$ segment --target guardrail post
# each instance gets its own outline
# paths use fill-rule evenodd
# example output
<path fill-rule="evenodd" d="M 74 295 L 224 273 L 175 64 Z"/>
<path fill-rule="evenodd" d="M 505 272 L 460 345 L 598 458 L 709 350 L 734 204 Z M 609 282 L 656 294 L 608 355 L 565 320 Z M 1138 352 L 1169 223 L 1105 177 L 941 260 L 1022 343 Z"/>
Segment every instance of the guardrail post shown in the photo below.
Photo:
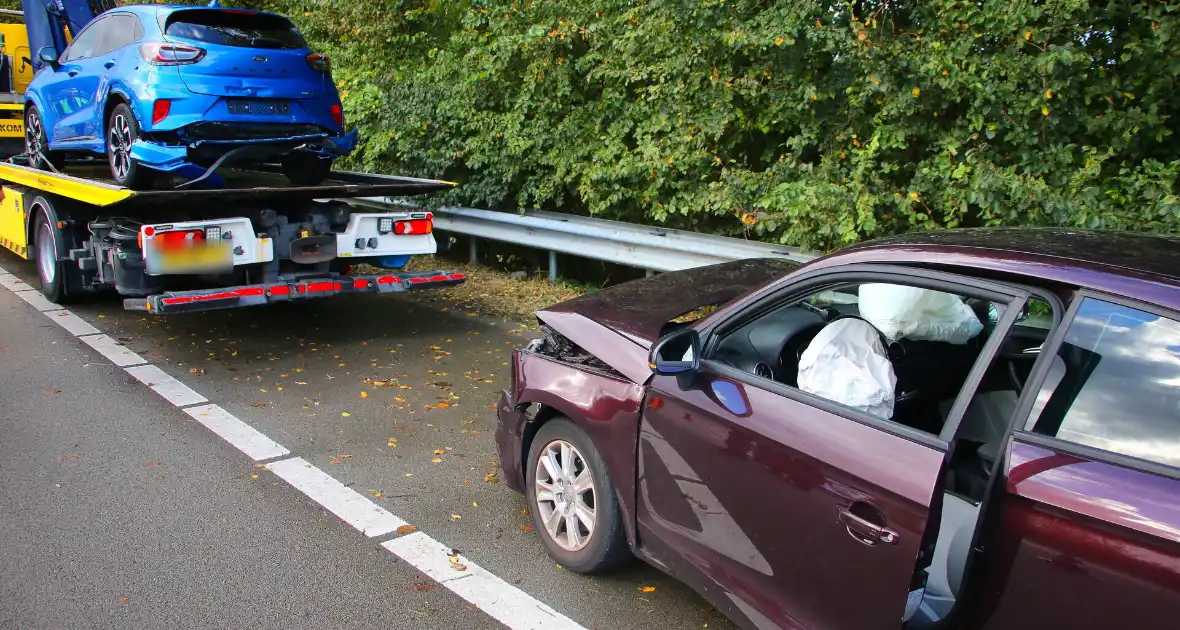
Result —
<path fill-rule="evenodd" d="M 473 237 L 469 237 L 469 261 L 471 265 L 478 265 L 478 258 L 477 241 L 476 237 L 472 236 Z"/>
<path fill-rule="evenodd" d="M 550 283 L 556 283 L 558 274 L 557 257 L 557 253 L 552 250 L 548 252 L 549 256 L 549 269 L 548 274 Z"/>
<path fill-rule="evenodd" d="M 650 277 L 654 275 L 654 271 L 650 269 L 645 269 L 645 277 Z"/>

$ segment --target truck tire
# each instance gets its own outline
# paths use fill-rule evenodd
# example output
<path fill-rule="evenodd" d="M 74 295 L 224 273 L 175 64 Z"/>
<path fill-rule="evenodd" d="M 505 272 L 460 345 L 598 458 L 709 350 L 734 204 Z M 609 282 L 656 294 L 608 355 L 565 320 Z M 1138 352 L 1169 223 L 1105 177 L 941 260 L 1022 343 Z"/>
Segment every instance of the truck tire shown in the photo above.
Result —
<path fill-rule="evenodd" d="M 34 236 L 38 273 L 41 285 L 41 290 L 47 299 L 56 304 L 61 304 L 68 301 L 66 270 L 63 263 L 58 260 L 58 227 L 48 219 L 43 211 L 39 211 L 36 217 Z"/>

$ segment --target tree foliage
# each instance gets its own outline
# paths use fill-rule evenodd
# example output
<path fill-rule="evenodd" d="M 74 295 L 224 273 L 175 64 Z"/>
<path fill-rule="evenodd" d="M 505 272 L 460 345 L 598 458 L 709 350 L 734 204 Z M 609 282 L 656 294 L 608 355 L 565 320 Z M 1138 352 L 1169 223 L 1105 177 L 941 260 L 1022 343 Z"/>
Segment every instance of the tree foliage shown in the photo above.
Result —
<path fill-rule="evenodd" d="M 255 5 L 291 16 L 315 46 L 331 55 L 347 113 L 365 139 L 353 160 L 366 169 L 445 177 L 463 182 L 448 201 L 504 209 L 543 208 L 759 238 L 809 247 L 828 248 L 879 235 L 917 229 L 989 225 L 1054 225 L 1172 232 L 1180 222 L 1176 81 L 1180 60 L 1173 48 L 1180 2 L 1169 0 L 869 0 L 861 2 L 778 0 L 499 1 L 495 0 L 254 0 Z"/>

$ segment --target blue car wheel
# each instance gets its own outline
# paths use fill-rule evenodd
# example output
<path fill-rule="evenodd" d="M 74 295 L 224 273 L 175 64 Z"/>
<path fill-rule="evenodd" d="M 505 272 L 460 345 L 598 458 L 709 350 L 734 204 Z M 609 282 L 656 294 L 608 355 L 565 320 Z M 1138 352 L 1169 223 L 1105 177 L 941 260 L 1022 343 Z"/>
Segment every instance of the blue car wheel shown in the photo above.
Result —
<path fill-rule="evenodd" d="M 107 125 L 106 142 L 106 151 L 113 181 L 118 185 L 134 189 L 145 187 L 151 181 L 151 170 L 141 166 L 131 154 L 132 145 L 139 138 L 139 126 L 130 108 L 125 104 L 119 104 L 112 111 Z"/>
<path fill-rule="evenodd" d="M 31 167 L 40 169 L 57 171 L 61 169 L 64 163 L 60 156 L 49 150 L 48 140 L 43 121 L 35 105 L 30 105 L 27 110 L 25 124 L 25 137 L 26 153 Z"/>

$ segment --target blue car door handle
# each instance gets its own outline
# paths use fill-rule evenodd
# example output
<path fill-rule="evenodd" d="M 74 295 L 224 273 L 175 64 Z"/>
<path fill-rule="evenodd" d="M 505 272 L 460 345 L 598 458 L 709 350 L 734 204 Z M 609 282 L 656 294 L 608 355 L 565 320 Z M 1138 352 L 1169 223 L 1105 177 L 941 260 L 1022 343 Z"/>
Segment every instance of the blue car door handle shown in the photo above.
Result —
<path fill-rule="evenodd" d="M 104 68 L 109 69 L 113 68 L 116 64 L 117 63 L 113 60 L 109 60 L 103 64 Z"/>
<path fill-rule="evenodd" d="M 70 77 L 74 77 L 78 75 L 79 74 L 79 70 L 74 69 L 67 71 L 67 75 Z"/>

